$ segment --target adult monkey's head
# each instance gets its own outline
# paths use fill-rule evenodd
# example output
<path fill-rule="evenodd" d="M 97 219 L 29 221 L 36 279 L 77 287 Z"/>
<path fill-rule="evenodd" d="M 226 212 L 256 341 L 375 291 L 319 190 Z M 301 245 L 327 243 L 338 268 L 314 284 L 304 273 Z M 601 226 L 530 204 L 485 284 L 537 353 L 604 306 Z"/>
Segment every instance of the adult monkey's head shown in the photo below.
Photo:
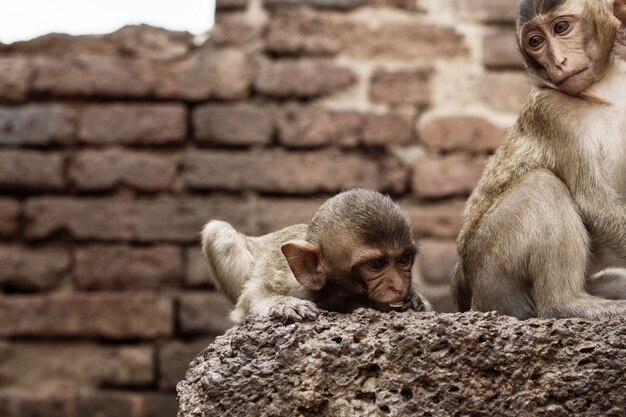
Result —
<path fill-rule="evenodd" d="M 625 28 L 626 22 L 626 0 L 519 0 L 519 17 L 517 23 L 517 34 L 518 44 L 534 83 L 557 89 L 569 95 L 584 96 L 585 91 L 604 76 L 611 60 L 615 41 L 626 44 Z"/>

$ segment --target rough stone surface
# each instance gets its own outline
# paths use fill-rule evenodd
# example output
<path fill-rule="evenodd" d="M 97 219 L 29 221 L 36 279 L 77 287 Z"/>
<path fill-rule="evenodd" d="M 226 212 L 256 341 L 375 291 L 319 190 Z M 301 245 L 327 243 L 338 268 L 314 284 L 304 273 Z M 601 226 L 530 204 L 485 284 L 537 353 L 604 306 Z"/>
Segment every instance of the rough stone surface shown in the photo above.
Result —
<path fill-rule="evenodd" d="M 390 416 L 511 415 L 556 416 L 580 415 L 599 416 L 622 416 L 626 400 L 622 387 L 626 382 L 623 365 L 626 360 L 626 328 L 621 319 L 598 321 L 572 320 L 521 320 L 489 313 L 443 314 L 426 313 L 383 314 L 370 310 L 360 310 L 352 315 L 324 314 L 314 323 L 283 325 L 277 322 L 252 320 L 219 338 L 193 361 L 184 381 L 178 384 L 179 417 L 201 417 L 213 415 L 298 416 Z"/>

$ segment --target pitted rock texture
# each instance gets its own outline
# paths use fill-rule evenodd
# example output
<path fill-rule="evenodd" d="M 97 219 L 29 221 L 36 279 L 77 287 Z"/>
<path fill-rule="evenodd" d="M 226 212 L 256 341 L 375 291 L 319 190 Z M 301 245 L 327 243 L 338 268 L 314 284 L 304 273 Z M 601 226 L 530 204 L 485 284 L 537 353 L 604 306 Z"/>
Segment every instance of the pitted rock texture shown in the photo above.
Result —
<path fill-rule="evenodd" d="M 343 417 L 388 416 L 623 416 L 626 405 L 626 325 L 621 318 L 602 321 L 570 320 L 519 320 L 490 313 L 441 314 L 427 313 L 381 313 L 370 310 L 359 310 L 352 315 L 324 314 L 316 322 L 284 325 L 278 322 L 253 319 L 220 337 L 191 363 L 185 380 L 178 384 L 179 417 L 238 416 L 339 416 Z"/>

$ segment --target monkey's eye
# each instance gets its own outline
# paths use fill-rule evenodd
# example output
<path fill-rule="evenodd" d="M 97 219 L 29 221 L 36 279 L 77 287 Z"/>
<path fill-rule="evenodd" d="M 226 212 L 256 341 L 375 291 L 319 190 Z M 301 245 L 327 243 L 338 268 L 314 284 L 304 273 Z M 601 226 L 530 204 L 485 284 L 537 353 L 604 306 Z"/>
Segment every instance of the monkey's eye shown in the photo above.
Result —
<path fill-rule="evenodd" d="M 570 27 L 570 23 L 567 21 L 563 21 L 565 20 L 561 21 L 558 21 L 554 26 L 554 32 L 557 34 L 562 34 L 567 31 Z"/>
<path fill-rule="evenodd" d="M 536 35 L 529 37 L 528 43 L 530 47 L 534 49 L 538 49 L 544 42 L 545 39 L 542 36 Z"/>
<path fill-rule="evenodd" d="M 396 259 L 397 262 L 401 265 L 405 265 L 409 264 L 412 260 L 413 259 L 413 255 L 410 253 L 405 253 Z"/>
<path fill-rule="evenodd" d="M 384 268 L 388 265 L 388 261 L 386 257 L 382 257 L 368 262 L 368 266 L 373 269 L 376 270 L 380 270 Z"/>

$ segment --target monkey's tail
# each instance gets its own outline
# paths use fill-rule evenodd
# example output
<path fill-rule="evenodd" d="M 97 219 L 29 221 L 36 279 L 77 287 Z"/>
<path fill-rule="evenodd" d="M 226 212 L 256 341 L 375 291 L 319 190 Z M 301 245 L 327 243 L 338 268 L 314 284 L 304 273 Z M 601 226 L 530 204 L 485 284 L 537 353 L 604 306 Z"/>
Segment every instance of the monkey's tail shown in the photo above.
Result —
<path fill-rule="evenodd" d="M 202 251 L 208 262 L 215 285 L 220 290 L 236 304 L 245 283 L 252 273 L 254 268 L 254 257 L 247 248 L 245 236 L 237 232 L 228 222 L 212 220 L 205 225 L 201 233 Z"/>
<path fill-rule="evenodd" d="M 472 291 L 468 284 L 463 271 L 461 260 L 458 260 L 452 273 L 452 295 L 457 305 L 458 309 L 462 312 L 470 310 L 471 308 Z"/>

